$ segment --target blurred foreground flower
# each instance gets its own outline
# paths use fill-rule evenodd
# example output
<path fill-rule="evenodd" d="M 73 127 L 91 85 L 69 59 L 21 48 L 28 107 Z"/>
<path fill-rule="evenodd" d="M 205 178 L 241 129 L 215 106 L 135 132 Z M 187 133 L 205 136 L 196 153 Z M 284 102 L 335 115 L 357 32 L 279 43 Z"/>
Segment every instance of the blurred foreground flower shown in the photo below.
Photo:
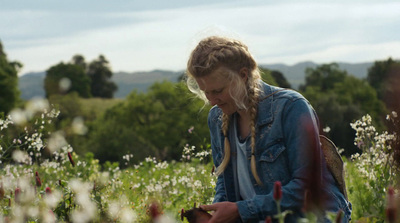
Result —
<path fill-rule="evenodd" d="M 68 145 L 68 144 L 64 136 L 64 132 L 62 131 L 59 131 L 52 133 L 49 139 L 48 140 L 48 147 L 51 153 L 53 153 L 59 150 L 63 147 Z"/>
<path fill-rule="evenodd" d="M 175 220 L 164 213 L 163 213 L 159 203 L 157 201 L 153 201 L 149 206 L 149 212 L 151 223 L 173 223 L 177 222 Z"/>
<path fill-rule="evenodd" d="M 73 119 L 72 126 L 73 133 L 80 135 L 85 135 L 87 133 L 88 129 L 84 124 L 84 121 L 82 117 L 76 117 Z"/>
<path fill-rule="evenodd" d="M 274 184 L 273 195 L 275 201 L 280 201 L 282 197 L 282 188 L 281 188 L 282 186 L 280 181 L 276 181 Z"/>
<path fill-rule="evenodd" d="M 21 190 L 19 187 L 17 187 L 14 192 L 14 194 L 15 202 L 18 203 L 20 202 Z"/>
<path fill-rule="evenodd" d="M 68 156 L 69 160 L 73 167 L 75 166 L 75 163 L 72 157 L 71 152 L 68 152 Z"/>
<path fill-rule="evenodd" d="M 59 84 L 59 88 L 61 92 L 66 92 L 70 89 L 72 84 L 70 79 L 65 77 L 64 77 L 60 79 Z"/>
<path fill-rule="evenodd" d="M 37 171 L 35 173 L 36 186 L 39 187 L 41 187 L 42 183 L 41 184 L 41 180 Z"/>
<path fill-rule="evenodd" d="M 18 163 L 30 164 L 31 162 L 31 157 L 24 151 L 19 150 L 15 150 L 14 152 L 13 150 L 12 156 L 13 160 Z"/>
<path fill-rule="evenodd" d="M 389 187 L 388 189 L 387 200 L 386 214 L 387 220 L 389 223 L 393 223 L 396 222 L 397 216 L 397 209 L 396 211 L 397 206 L 396 205 L 395 192 L 393 187 Z"/>
<path fill-rule="evenodd" d="M 21 108 L 17 108 L 10 111 L 9 115 L 10 115 L 12 122 L 18 125 L 22 125 L 26 123 L 27 122 L 27 118 L 25 113 L 24 110 L 20 109 Z"/>

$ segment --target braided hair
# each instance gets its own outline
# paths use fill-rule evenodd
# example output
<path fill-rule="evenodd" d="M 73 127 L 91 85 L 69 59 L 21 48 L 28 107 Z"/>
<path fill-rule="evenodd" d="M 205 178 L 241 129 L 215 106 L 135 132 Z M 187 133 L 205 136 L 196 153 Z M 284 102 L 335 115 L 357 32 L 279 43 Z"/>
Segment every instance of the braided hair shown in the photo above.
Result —
<path fill-rule="evenodd" d="M 255 127 L 257 113 L 258 99 L 260 88 L 259 84 L 260 74 L 258 67 L 254 59 L 250 53 L 247 46 L 240 41 L 222 37 L 212 36 L 202 40 L 192 52 L 188 61 L 186 74 L 188 79 L 186 79 L 189 90 L 205 101 L 207 103 L 208 101 L 203 91 L 201 91 L 195 79 L 203 77 L 211 73 L 222 66 L 228 69 L 227 79 L 233 83 L 229 93 L 235 102 L 238 109 L 248 110 L 251 118 L 250 128 L 251 132 L 251 169 L 253 176 L 259 185 L 262 184 L 256 170 L 255 150 L 256 144 L 256 125 Z M 222 132 L 224 136 L 224 156 L 223 160 L 216 170 L 216 174 L 219 175 L 223 173 L 230 159 L 230 143 L 228 137 L 228 131 L 231 118 L 229 114 L 222 114 Z M 248 75 L 246 83 L 242 82 L 239 74 L 243 68 L 248 71 Z"/>

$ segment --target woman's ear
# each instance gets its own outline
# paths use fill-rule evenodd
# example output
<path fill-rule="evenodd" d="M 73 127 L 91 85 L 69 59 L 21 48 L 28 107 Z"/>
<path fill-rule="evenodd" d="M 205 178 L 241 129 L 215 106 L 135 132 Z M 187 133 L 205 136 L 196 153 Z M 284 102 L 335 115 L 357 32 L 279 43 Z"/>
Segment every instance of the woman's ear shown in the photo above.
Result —
<path fill-rule="evenodd" d="M 248 78 L 249 72 L 249 70 L 245 67 L 244 67 L 240 69 L 239 74 L 244 82 L 246 83 Z"/>

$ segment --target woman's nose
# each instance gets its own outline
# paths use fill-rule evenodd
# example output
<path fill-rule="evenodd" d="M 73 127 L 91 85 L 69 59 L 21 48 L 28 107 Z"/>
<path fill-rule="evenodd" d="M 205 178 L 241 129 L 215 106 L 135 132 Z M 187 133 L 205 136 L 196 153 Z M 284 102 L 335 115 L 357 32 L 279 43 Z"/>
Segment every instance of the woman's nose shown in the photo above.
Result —
<path fill-rule="evenodd" d="M 211 106 L 212 106 L 216 105 L 218 100 L 217 97 L 211 96 L 212 95 L 208 95 L 206 96 Z"/>
<path fill-rule="evenodd" d="M 209 100 L 209 101 L 212 107 L 213 106 L 217 104 L 216 100 Z"/>

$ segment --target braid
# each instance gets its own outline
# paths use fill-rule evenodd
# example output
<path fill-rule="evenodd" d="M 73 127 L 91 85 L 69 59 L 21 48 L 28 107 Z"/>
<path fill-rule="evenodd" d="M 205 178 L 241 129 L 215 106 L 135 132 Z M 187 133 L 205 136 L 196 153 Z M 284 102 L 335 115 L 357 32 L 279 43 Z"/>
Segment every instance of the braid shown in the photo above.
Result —
<path fill-rule="evenodd" d="M 257 106 L 258 92 L 254 90 L 254 86 L 250 86 L 252 87 L 249 87 L 249 105 L 251 120 L 250 126 L 251 128 L 251 171 L 258 185 L 262 185 L 262 183 L 257 173 L 256 166 L 255 152 L 256 144 L 256 129 L 255 125 L 257 113 Z"/>
<path fill-rule="evenodd" d="M 230 118 L 231 117 L 223 113 L 222 117 L 223 121 L 222 125 L 222 129 L 224 137 L 224 156 L 223 160 L 220 165 L 221 166 L 218 166 L 216 170 L 216 174 L 217 176 L 221 174 L 225 170 L 230 159 L 230 145 L 227 134 L 228 134 L 229 120 Z"/>

